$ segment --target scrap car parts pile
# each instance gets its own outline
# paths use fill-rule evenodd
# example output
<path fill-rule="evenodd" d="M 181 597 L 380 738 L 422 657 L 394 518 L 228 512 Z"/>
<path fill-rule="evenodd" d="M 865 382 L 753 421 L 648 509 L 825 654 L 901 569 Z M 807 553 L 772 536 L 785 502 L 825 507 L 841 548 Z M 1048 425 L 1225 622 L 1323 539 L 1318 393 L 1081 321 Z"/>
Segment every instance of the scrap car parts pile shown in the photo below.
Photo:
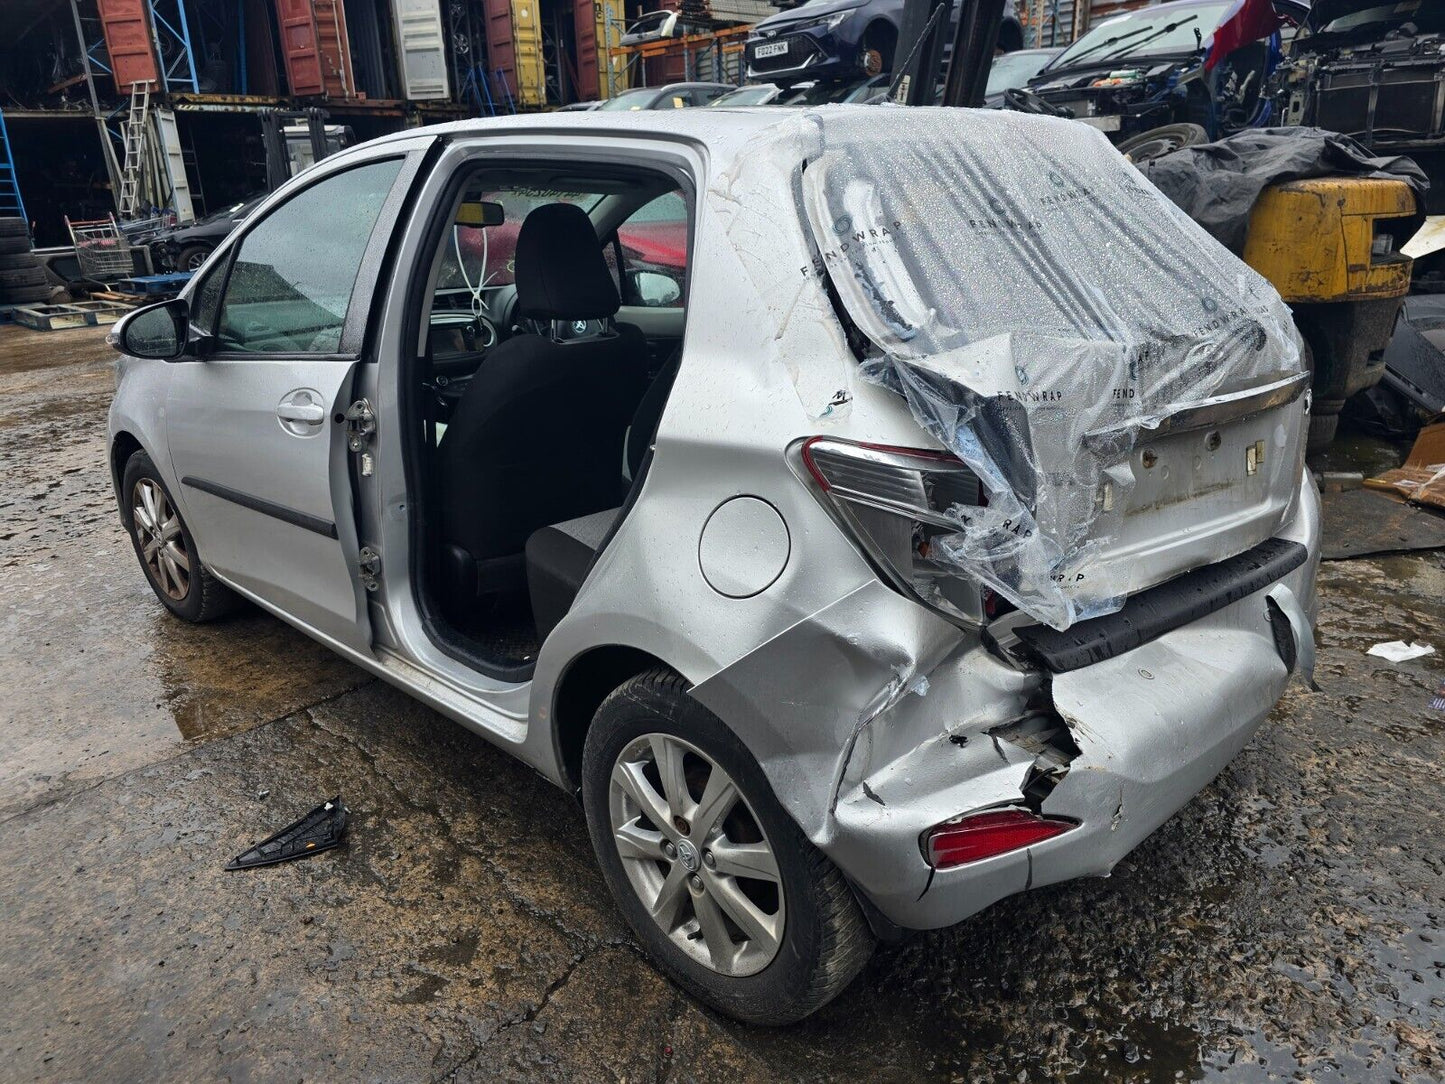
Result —
<path fill-rule="evenodd" d="M 1278 76 L 1280 111 L 1285 123 L 1315 125 L 1352 136 L 1376 153 L 1404 153 L 1416 158 L 1434 175 L 1445 160 L 1445 4 L 1432 0 L 1407 0 L 1386 4 L 1373 0 L 1317 0 L 1307 15 Z M 1432 213 L 1445 209 L 1445 185 L 1438 185 L 1431 197 Z"/>
<path fill-rule="evenodd" d="M 1179 572 L 1262 542 L 1282 522 L 1305 443 L 1295 414 L 1266 433 L 1239 462 L 1196 458 L 1189 478 L 1150 474 L 1158 455 L 1132 456 L 1137 446 L 1217 415 L 1220 427 L 1238 417 L 1234 396 L 1243 387 L 1260 400 L 1256 412 L 1287 402 L 1303 389 L 1303 353 L 1289 311 L 1266 280 L 1236 259 L 1118 158 L 1105 138 L 1066 121 L 1008 113 L 937 110 L 896 138 L 864 111 L 820 119 L 812 113 L 769 131 L 761 145 L 720 195 L 721 210 L 759 292 L 782 309 L 780 348 L 808 414 L 820 420 L 844 409 L 855 393 L 853 372 L 830 346 L 811 340 L 835 321 L 807 317 L 836 311 L 844 319 L 863 377 L 905 397 L 917 422 L 978 475 L 986 504 L 940 499 L 927 511 L 934 529 L 913 566 L 914 583 L 945 613 L 959 606 L 928 582 L 955 582 L 959 571 L 1055 629 L 1119 609 L 1126 596 Z M 814 255 L 802 270 L 748 260 L 747 236 L 799 231 L 799 212 L 811 231 L 801 242 Z M 795 160 L 800 150 L 808 164 L 796 184 L 801 210 L 736 195 L 754 187 L 783 188 L 769 163 Z M 1182 552 L 1160 553 L 1156 535 L 1184 505 L 1198 521 Z M 939 230 L 941 213 L 958 226 Z M 1178 506 L 1180 486 L 1194 491 Z"/>

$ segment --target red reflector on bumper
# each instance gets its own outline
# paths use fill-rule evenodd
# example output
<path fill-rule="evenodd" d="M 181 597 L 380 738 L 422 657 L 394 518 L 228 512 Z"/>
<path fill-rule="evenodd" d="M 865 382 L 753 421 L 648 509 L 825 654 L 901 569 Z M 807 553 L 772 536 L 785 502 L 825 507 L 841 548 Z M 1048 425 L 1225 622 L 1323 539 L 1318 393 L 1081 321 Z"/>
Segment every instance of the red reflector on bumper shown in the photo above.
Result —
<path fill-rule="evenodd" d="M 1059 835 L 1077 826 L 1073 821 L 1036 815 L 1023 810 L 1004 810 L 975 814 L 934 827 L 925 836 L 924 854 L 930 865 L 937 869 L 951 868 L 1028 846 Z"/>

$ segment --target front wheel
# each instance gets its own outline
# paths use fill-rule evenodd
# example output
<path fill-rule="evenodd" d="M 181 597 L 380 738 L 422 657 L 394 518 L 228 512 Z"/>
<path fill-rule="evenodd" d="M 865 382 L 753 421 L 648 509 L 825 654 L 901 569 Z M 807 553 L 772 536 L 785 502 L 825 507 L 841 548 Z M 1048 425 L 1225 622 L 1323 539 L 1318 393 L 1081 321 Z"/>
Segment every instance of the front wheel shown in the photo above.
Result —
<path fill-rule="evenodd" d="M 181 249 L 177 257 L 176 264 L 178 270 L 193 273 L 199 270 L 211 253 L 211 247 L 204 245 L 192 245 Z"/>
<path fill-rule="evenodd" d="M 121 484 L 121 514 L 146 577 L 158 599 L 170 612 L 188 622 L 201 623 L 216 619 L 234 610 L 238 597 L 212 576 L 201 562 L 195 543 L 149 455 L 138 450 L 127 460 Z"/>
<path fill-rule="evenodd" d="M 885 24 L 876 25 L 867 32 L 863 48 L 859 55 L 859 61 L 863 74 L 871 78 L 892 71 L 897 33 Z"/>
<path fill-rule="evenodd" d="M 582 794 L 591 838 L 602 872 L 625 918 L 656 963 L 694 997 L 741 1021 L 773 1025 L 795 1022 L 824 1005 L 846 987 L 871 954 L 875 942 L 842 873 L 810 843 L 779 804 L 753 757 L 725 725 L 687 694 L 682 678 L 658 669 L 635 677 L 611 694 L 597 712 L 584 744 Z"/>
<path fill-rule="evenodd" d="M 1190 123 L 1178 123 L 1158 127 L 1142 132 L 1119 143 L 1116 149 L 1135 163 L 1153 160 L 1182 149 L 1208 142 L 1208 133 L 1202 126 Z"/>

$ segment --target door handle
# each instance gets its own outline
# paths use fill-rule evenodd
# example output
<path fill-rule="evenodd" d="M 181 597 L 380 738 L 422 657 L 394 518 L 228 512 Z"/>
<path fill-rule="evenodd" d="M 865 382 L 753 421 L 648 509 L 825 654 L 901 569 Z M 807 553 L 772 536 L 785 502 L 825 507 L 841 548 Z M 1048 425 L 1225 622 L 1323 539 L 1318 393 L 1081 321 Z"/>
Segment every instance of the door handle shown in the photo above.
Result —
<path fill-rule="evenodd" d="M 278 407 L 276 413 L 282 420 L 312 424 L 320 424 L 325 419 L 325 411 L 320 405 L 312 403 L 282 402 Z"/>
<path fill-rule="evenodd" d="M 319 393 L 307 388 L 300 388 L 292 391 L 283 396 L 276 408 L 276 414 L 283 428 L 294 435 L 302 436 L 314 433 L 326 419 L 327 411 Z"/>

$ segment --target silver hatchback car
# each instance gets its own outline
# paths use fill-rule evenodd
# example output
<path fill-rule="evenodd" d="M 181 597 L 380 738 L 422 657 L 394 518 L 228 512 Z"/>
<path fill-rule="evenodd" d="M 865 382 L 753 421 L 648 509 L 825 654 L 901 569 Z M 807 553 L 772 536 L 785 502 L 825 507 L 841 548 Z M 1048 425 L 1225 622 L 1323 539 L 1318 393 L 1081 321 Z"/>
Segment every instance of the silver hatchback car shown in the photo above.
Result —
<path fill-rule="evenodd" d="M 111 463 L 122 520 L 158 599 L 179 618 L 206 622 L 247 598 L 505 749 L 581 799 L 602 874 L 641 944 L 684 989 L 738 1019 L 780 1024 L 810 1014 L 852 981 L 878 939 L 954 923 L 1017 891 L 1110 869 L 1220 772 L 1250 738 L 1294 675 L 1312 671 L 1319 504 L 1302 462 L 1309 381 L 1288 312 L 1270 286 L 1183 217 L 1094 131 L 1067 121 L 990 111 L 838 107 L 783 112 L 753 109 L 520 117 L 413 130 L 340 152 L 292 179 L 226 240 L 178 299 L 135 312 L 115 327 L 119 383 L 110 416 Z"/>

